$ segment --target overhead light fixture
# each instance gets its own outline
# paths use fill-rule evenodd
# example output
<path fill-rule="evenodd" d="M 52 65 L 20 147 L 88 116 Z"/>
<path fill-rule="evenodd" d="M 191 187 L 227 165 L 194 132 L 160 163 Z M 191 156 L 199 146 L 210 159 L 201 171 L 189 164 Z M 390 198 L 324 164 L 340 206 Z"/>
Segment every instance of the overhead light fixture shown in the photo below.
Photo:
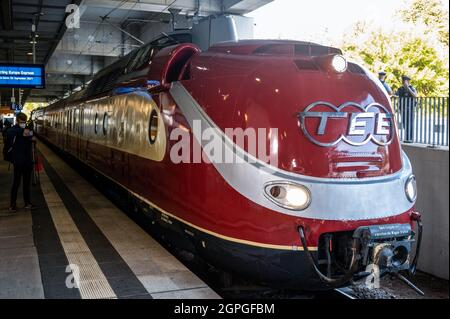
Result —
<path fill-rule="evenodd" d="M 32 56 L 34 54 L 32 52 L 28 52 L 27 55 Z"/>

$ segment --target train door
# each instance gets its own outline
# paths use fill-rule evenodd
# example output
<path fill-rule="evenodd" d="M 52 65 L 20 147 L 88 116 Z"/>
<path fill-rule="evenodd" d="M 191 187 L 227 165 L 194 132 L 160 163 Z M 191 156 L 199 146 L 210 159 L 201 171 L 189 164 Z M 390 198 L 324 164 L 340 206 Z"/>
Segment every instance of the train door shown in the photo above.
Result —
<path fill-rule="evenodd" d="M 84 153 L 83 157 L 86 162 L 89 162 L 89 157 L 90 137 L 92 125 L 92 115 L 91 106 L 87 103 L 86 103 L 83 108 L 84 126 L 83 131 L 84 129 L 84 136 L 85 140 L 84 145 Z"/>
<path fill-rule="evenodd" d="M 66 128 L 65 121 L 65 110 L 63 109 L 60 110 L 60 115 L 61 127 L 59 137 L 59 142 L 58 146 L 62 149 L 63 149 L 65 132 Z"/>
<path fill-rule="evenodd" d="M 71 131 L 71 110 L 69 109 L 67 110 L 66 111 L 66 130 L 64 138 L 64 149 L 67 153 L 69 150 L 69 135 Z"/>
<path fill-rule="evenodd" d="M 63 109 L 62 111 L 63 117 L 63 125 L 61 137 L 60 144 L 61 149 L 65 149 L 66 138 L 67 132 L 67 110 Z"/>
<path fill-rule="evenodd" d="M 64 127 L 62 112 L 64 111 L 59 110 L 57 114 L 58 129 L 57 132 L 56 143 L 58 147 L 61 147 L 62 143 L 62 139 Z"/>
<path fill-rule="evenodd" d="M 56 110 L 55 115 L 55 132 L 56 134 L 54 139 L 54 143 L 58 146 L 59 146 L 60 133 L 61 129 L 60 116 L 60 111 L 58 110 Z"/>
<path fill-rule="evenodd" d="M 74 108 L 71 112 L 72 113 L 71 134 L 69 135 L 70 143 L 69 147 L 69 151 L 72 155 L 76 155 L 77 149 L 77 142 L 78 138 L 77 134 L 78 116 L 78 110 Z"/>
<path fill-rule="evenodd" d="M 78 121 L 78 129 L 77 148 L 77 152 L 76 154 L 78 158 L 84 161 L 84 151 L 85 147 L 84 138 L 84 107 L 82 104 L 79 108 Z"/>

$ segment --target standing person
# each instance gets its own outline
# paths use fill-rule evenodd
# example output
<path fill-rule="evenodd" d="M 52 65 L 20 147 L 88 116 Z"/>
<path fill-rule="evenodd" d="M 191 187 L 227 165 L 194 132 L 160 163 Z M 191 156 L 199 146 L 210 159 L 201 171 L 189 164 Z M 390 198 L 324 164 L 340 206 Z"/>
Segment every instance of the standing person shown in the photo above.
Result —
<path fill-rule="evenodd" d="M 0 132 L 4 131 L 3 130 L 4 125 L 3 120 L 3 118 L 0 118 Z"/>
<path fill-rule="evenodd" d="M 385 78 L 386 80 L 386 72 L 382 71 L 378 72 L 379 80 L 382 84 L 389 96 L 392 96 L 393 94 L 393 92 L 390 86 L 386 83 Z"/>
<path fill-rule="evenodd" d="M 404 142 L 409 143 L 413 142 L 414 128 L 414 117 L 416 103 L 417 91 L 410 83 L 411 77 L 404 75 L 402 77 L 402 86 L 397 90 L 396 94 L 399 98 L 399 109 L 401 113 L 402 125 L 405 132 L 405 138 Z"/>
<path fill-rule="evenodd" d="M 17 207 L 16 202 L 18 189 L 23 178 L 23 195 L 26 209 L 33 209 L 34 207 L 30 200 L 31 177 L 33 168 L 32 151 L 32 142 L 33 132 L 26 127 L 27 116 L 23 113 L 19 113 L 16 117 L 16 124 L 7 131 L 7 143 L 12 150 L 11 159 L 14 169 L 14 178 L 11 190 L 10 207 L 10 211 L 16 211 Z"/>

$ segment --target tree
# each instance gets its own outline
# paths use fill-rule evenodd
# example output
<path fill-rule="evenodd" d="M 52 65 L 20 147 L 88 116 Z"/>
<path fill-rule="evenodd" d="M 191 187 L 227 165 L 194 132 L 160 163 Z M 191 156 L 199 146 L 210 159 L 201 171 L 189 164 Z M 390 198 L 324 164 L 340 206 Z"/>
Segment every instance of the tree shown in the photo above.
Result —
<path fill-rule="evenodd" d="M 26 102 L 24 106 L 22 112 L 30 116 L 32 111 L 38 108 L 47 106 L 48 104 L 49 103 L 35 102 Z"/>
<path fill-rule="evenodd" d="M 421 23 L 427 27 L 425 31 L 427 33 L 434 33 L 438 40 L 448 48 L 449 44 L 449 12 L 445 10 L 440 0 L 415 0 L 409 8 L 402 10 L 401 15 L 405 22 L 410 22 L 416 25 Z"/>
<path fill-rule="evenodd" d="M 442 8 L 442 4 L 437 0 L 415 0 L 410 7 L 402 11 L 401 15 L 407 23 L 411 23 L 411 31 L 405 32 L 387 31 L 380 28 L 376 29 L 370 24 L 363 22 L 356 23 L 353 29 L 345 38 L 342 47 L 346 55 L 360 63 L 374 73 L 384 70 L 387 74 L 387 82 L 394 88 L 400 87 L 402 74 L 408 74 L 412 79 L 412 83 L 416 88 L 421 96 L 448 96 L 449 85 L 448 52 L 448 39 L 441 38 L 446 33 L 448 38 L 448 12 Z M 415 24 L 427 25 L 426 32 L 416 31 L 424 29 Z"/>

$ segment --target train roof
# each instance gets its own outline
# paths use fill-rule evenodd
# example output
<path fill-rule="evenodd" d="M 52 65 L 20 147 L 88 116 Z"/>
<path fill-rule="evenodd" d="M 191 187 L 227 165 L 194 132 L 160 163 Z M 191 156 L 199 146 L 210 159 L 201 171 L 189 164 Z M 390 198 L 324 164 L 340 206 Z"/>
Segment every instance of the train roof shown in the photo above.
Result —
<path fill-rule="evenodd" d="M 237 42 L 230 41 L 218 43 L 212 46 L 207 52 L 218 52 L 230 54 L 245 55 L 291 55 L 314 56 L 333 54 L 342 54 L 341 50 L 334 47 L 326 46 L 311 42 L 287 40 L 244 40 Z"/>
<path fill-rule="evenodd" d="M 54 103 L 55 107 L 80 100 L 97 96 L 103 93 L 111 90 L 120 82 L 145 76 L 149 72 L 150 63 L 157 52 L 166 47 L 173 45 L 192 42 L 192 38 L 190 34 L 189 30 L 182 30 L 173 33 L 161 35 L 144 45 L 131 51 L 108 66 L 100 70 L 86 88 Z M 218 43 L 210 47 L 206 52 L 211 54 L 218 53 L 222 53 L 240 55 L 277 55 L 284 56 L 288 55 L 313 56 L 332 54 L 343 54 L 340 49 L 311 42 L 286 40 L 244 40 L 236 42 L 224 42 Z"/>

